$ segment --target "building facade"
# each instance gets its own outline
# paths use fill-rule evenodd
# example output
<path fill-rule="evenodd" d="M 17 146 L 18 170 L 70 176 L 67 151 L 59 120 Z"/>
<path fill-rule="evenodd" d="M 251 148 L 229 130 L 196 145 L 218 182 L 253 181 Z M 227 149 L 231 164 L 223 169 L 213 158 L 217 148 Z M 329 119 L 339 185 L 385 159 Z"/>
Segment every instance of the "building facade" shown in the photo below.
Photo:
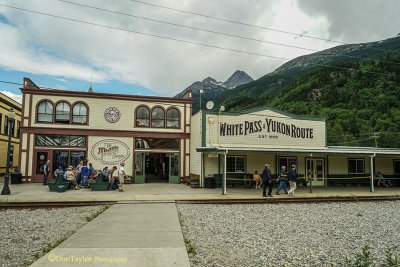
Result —
<path fill-rule="evenodd" d="M 382 172 L 386 177 L 400 177 L 400 149 L 357 147 L 339 147 L 327 146 L 327 140 L 326 119 L 297 116 L 269 108 L 264 108 L 245 111 L 238 113 L 229 113 L 223 112 L 215 113 L 207 111 L 199 112 L 192 117 L 191 157 L 191 170 L 194 175 L 200 175 L 203 186 L 205 178 L 225 174 L 228 181 L 243 176 L 247 173 L 262 172 L 266 163 L 270 164 L 272 175 L 277 176 L 281 167 L 285 166 L 289 169 L 291 165 L 295 164 L 299 175 L 315 186 L 327 186 L 341 179 L 360 179 L 367 182 L 370 176 L 378 171 Z"/>
<path fill-rule="evenodd" d="M 23 97 L 20 159 L 19 163 L 23 182 L 41 182 L 43 175 L 40 167 L 49 159 L 52 163 L 52 172 L 58 167 L 77 166 L 81 160 L 87 159 L 97 169 L 101 169 L 106 166 L 110 167 L 125 162 L 125 169 L 128 175 L 133 177 L 135 183 L 160 182 L 178 183 L 190 175 L 189 150 L 189 144 L 191 128 L 192 97 L 190 90 L 181 98 L 152 97 L 57 90 L 39 88 L 30 79 L 24 78 L 24 85 L 21 89 Z"/>
<path fill-rule="evenodd" d="M 10 159 L 10 168 L 15 169 L 18 165 L 19 154 L 20 134 L 21 112 L 22 108 L 21 104 L 20 104 L 7 96 L 1 93 L 0 94 L 0 152 L 0 175 L 2 175 L 6 172 L 7 153 L 9 134 L 10 129 L 12 132 L 11 136 Z M 8 112 L 11 108 L 14 110 L 15 114 L 14 122 L 10 124 L 7 116 Z"/>

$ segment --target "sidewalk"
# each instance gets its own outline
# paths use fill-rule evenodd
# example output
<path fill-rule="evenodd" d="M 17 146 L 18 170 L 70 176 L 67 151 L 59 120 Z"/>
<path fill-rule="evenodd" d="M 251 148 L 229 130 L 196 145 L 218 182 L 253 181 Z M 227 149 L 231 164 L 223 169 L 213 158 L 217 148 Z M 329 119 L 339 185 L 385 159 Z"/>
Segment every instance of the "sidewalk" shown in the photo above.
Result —
<path fill-rule="evenodd" d="M 216 199 L 258 199 L 262 198 L 262 189 L 227 188 L 227 195 L 222 195 L 222 188 L 209 189 L 203 188 L 192 188 L 184 184 L 159 184 L 134 184 L 124 185 L 124 192 L 112 191 L 92 191 L 89 189 L 73 190 L 69 190 L 63 193 L 50 192 L 48 187 L 40 184 L 26 184 L 10 185 L 11 195 L 0 195 L 0 202 L 54 202 L 59 201 L 63 202 L 74 201 L 110 201 L 159 200 L 193 200 Z M 375 192 L 370 192 L 370 187 L 334 187 L 330 188 L 320 187 L 313 187 L 313 193 L 309 194 L 309 187 L 305 188 L 297 188 L 295 198 L 353 196 L 400 196 L 400 187 L 388 188 L 375 188 Z M 272 190 L 274 198 L 288 198 L 281 190 L 282 194 L 278 196 L 274 194 L 276 189 Z M 0 184 L 1 189 L 4 184 Z"/>
<path fill-rule="evenodd" d="M 92 221 L 87 224 L 57 247 L 32 264 L 33 267 L 60 266 L 150 266 L 190 266 L 183 238 L 175 203 L 165 203 L 137 204 L 133 202 L 119 202 L 111 207 Z"/>

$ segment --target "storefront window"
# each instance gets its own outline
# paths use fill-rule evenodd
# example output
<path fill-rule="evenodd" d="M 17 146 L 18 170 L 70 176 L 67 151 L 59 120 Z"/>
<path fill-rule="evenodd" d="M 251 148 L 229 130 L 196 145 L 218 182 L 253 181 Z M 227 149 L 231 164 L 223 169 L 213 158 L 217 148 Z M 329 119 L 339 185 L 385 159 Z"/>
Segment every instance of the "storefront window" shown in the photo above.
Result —
<path fill-rule="evenodd" d="M 87 108 L 84 104 L 80 103 L 78 103 L 73 106 L 73 110 L 72 123 L 81 124 L 86 124 L 87 122 Z"/>
<path fill-rule="evenodd" d="M 68 166 L 68 151 L 53 151 L 53 166 L 52 171 L 54 172 L 60 165 L 64 171 Z"/>
<path fill-rule="evenodd" d="M 227 156 L 227 172 L 230 173 L 244 173 L 245 171 L 245 156 Z"/>
<path fill-rule="evenodd" d="M 151 126 L 155 128 L 164 128 L 165 126 L 165 117 L 164 110 L 161 108 L 157 107 L 152 110 L 151 121 Z"/>
<path fill-rule="evenodd" d="M 150 119 L 150 112 L 148 108 L 146 107 L 139 107 L 136 111 L 136 126 L 139 127 L 149 127 Z"/>
<path fill-rule="evenodd" d="M 81 161 L 85 160 L 85 152 L 83 151 L 71 151 L 70 154 L 70 163 L 69 165 L 76 167 L 80 162 Z"/>
<path fill-rule="evenodd" d="M 174 149 L 178 150 L 179 148 L 179 139 L 173 139 L 153 138 L 136 138 L 135 141 L 135 146 L 136 148 L 149 149 Z"/>
<path fill-rule="evenodd" d="M 53 104 L 48 101 L 42 101 L 38 106 L 37 121 L 40 122 L 47 122 L 51 123 L 53 120 Z"/>
<path fill-rule="evenodd" d="M 179 113 L 177 109 L 175 108 L 171 108 L 167 110 L 167 128 L 179 128 L 179 122 L 180 118 L 179 117 Z"/>
<path fill-rule="evenodd" d="M 70 121 L 70 107 L 68 103 L 64 102 L 60 102 L 56 107 L 56 111 L 55 122 L 60 123 L 64 123 L 68 124 Z"/>
<path fill-rule="evenodd" d="M 364 174 L 364 159 L 349 159 L 348 162 L 348 166 L 349 174 Z"/>
<path fill-rule="evenodd" d="M 86 136 L 79 136 L 59 135 L 36 135 L 36 146 L 58 147 L 86 147 Z"/>

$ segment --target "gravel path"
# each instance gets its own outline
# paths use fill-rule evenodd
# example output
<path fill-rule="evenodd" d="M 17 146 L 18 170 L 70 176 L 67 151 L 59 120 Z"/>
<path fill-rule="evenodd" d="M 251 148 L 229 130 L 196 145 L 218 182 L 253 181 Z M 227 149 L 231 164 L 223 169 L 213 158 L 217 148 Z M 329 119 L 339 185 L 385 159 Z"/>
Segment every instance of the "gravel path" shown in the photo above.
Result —
<path fill-rule="evenodd" d="M 0 210 L 0 266 L 25 266 L 36 260 L 35 253 L 40 252 L 49 244 L 53 245 L 59 240 L 69 236 L 77 230 L 87 223 L 86 216 L 90 216 L 98 211 L 102 210 L 105 206 L 92 206 L 88 207 L 79 207 L 51 209 L 38 209 L 32 210 L 26 209 L 4 210 Z M 43 253 L 37 255 L 43 255 Z"/>
<path fill-rule="evenodd" d="M 349 255 L 353 260 L 355 253 L 360 253 L 363 246 L 368 245 L 374 260 L 373 266 L 381 266 L 386 257 L 385 250 L 391 248 L 396 254 L 400 254 L 400 201 L 391 202 L 374 202 L 315 204 L 219 205 L 199 205 L 179 204 L 178 209 L 185 241 L 190 241 L 197 251 L 195 255 L 189 253 L 189 257 L 193 266 L 344 266 L 344 255 Z"/>

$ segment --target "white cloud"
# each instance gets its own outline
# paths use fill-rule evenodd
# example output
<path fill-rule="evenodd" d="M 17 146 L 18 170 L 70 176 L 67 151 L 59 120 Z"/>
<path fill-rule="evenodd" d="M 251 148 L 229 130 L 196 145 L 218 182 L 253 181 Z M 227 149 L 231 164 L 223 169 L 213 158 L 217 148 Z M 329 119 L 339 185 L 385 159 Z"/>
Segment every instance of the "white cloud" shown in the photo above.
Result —
<path fill-rule="evenodd" d="M 7 96 L 17 102 L 21 104 L 22 104 L 22 95 L 18 95 L 10 92 L 8 91 L 0 91 L 0 93 L 1 93 Z"/>
<path fill-rule="evenodd" d="M 10 24 L 0 24 L 0 36 L 8 36 L 0 41 L 0 68 L 29 72 L 34 74 L 55 76 L 59 79 L 73 78 L 88 81 L 93 77 L 93 83 L 99 83 L 114 79 L 123 82 L 144 86 L 165 95 L 172 95 L 183 89 L 195 81 L 211 76 L 218 80 L 225 80 L 237 69 L 244 70 L 254 78 L 258 78 L 280 66 L 285 61 L 248 55 L 167 40 L 67 21 L 0 7 L 0 14 L 6 17 Z M 283 0 L 258 1 L 226 0 L 217 1 L 207 0 L 164 1 L 154 0 L 153 3 L 248 23 L 300 33 L 307 32 L 311 35 L 326 37 L 332 35 L 328 30 L 352 34 L 344 24 L 337 30 L 332 25 L 332 16 L 340 20 L 342 14 L 331 15 L 319 8 L 313 9 L 304 7 L 307 1 Z M 142 32 L 257 53 L 288 58 L 292 58 L 309 52 L 301 50 L 228 37 L 181 28 L 114 14 L 106 13 L 51 0 L 36 1 L 32 0 L 22 2 L 5 0 L 2 3 L 61 16 Z M 286 35 L 271 31 L 256 29 L 148 6 L 128 1 L 118 1 L 106 0 L 100 1 L 81 0 L 80 3 L 131 14 L 202 28 L 276 42 L 322 50 L 333 45 L 307 38 L 296 38 L 292 35 Z M 399 17 L 390 16 L 391 21 L 381 16 L 380 31 L 385 31 L 384 23 L 398 25 Z M 336 1 L 325 5 L 332 9 L 339 8 Z M 363 31 L 363 27 L 357 25 L 358 31 Z M 392 0 L 392 5 L 399 6 L 396 1 Z M 336 38 L 342 38 L 341 34 L 335 34 Z M 373 10 L 367 10 L 369 15 L 373 14 Z M 382 6 L 387 5 L 379 1 Z"/>

